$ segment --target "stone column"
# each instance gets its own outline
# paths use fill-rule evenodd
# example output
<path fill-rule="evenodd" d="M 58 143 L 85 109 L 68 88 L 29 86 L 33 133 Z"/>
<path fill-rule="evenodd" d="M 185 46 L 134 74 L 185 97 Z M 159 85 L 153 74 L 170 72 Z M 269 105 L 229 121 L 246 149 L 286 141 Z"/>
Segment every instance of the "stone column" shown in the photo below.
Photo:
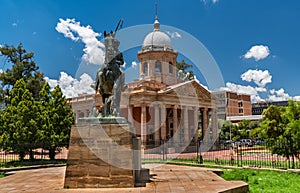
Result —
<path fill-rule="evenodd" d="M 213 141 L 215 141 L 218 137 L 218 127 L 217 112 L 215 108 L 213 109 L 212 110 L 212 130 L 213 134 L 212 132 L 213 137 Z"/>
<path fill-rule="evenodd" d="M 178 124 L 178 120 L 177 116 L 178 118 L 177 111 L 177 106 L 174 106 L 173 111 L 173 133 L 174 137 L 173 135 L 173 140 L 175 143 L 179 142 L 178 138 L 179 139 L 178 135 L 179 137 L 179 132 L 177 133 Z"/>
<path fill-rule="evenodd" d="M 166 138 L 166 113 L 167 109 L 165 109 L 161 108 L 161 138 L 164 139 Z"/>
<path fill-rule="evenodd" d="M 202 112 L 202 136 L 204 139 L 204 135 L 205 135 L 208 128 L 208 109 L 205 107 Z"/>
<path fill-rule="evenodd" d="M 147 130 L 146 126 L 147 128 L 146 123 L 146 107 L 147 106 L 143 105 L 141 107 L 141 132 L 140 130 L 141 139 L 142 147 L 145 143 L 146 145 L 146 128 Z"/>
<path fill-rule="evenodd" d="M 183 116 L 183 122 L 184 126 L 183 124 L 184 134 L 184 141 L 187 142 L 188 142 L 190 138 L 189 129 L 190 129 L 189 126 L 188 112 L 188 108 L 189 107 L 185 106 L 183 108 L 184 113 Z"/>
<path fill-rule="evenodd" d="M 132 105 L 128 105 L 127 110 L 127 115 L 128 113 L 127 118 L 127 120 L 131 123 L 133 123 L 132 110 Z"/>
<path fill-rule="evenodd" d="M 160 145 L 160 131 L 159 127 L 160 128 L 159 111 L 159 107 L 158 105 L 154 105 L 154 120 L 155 118 L 154 122 L 155 138 L 154 136 L 155 140 L 155 145 L 158 146 Z"/>
<path fill-rule="evenodd" d="M 195 107 L 193 108 L 194 112 L 194 138 L 197 143 L 198 137 L 198 107 Z"/>

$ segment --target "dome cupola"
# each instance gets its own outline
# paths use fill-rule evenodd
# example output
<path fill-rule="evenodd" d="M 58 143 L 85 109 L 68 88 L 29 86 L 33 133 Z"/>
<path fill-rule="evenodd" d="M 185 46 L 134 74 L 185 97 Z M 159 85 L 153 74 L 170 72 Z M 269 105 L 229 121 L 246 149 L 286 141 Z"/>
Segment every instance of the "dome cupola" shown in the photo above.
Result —
<path fill-rule="evenodd" d="M 167 35 L 163 32 L 160 31 L 160 24 L 158 20 L 158 19 L 157 15 L 154 24 L 154 28 L 153 32 L 150 32 L 145 38 L 142 45 L 142 50 L 143 52 L 155 50 L 162 50 L 173 51 L 173 49 L 171 41 L 168 35 Z"/>

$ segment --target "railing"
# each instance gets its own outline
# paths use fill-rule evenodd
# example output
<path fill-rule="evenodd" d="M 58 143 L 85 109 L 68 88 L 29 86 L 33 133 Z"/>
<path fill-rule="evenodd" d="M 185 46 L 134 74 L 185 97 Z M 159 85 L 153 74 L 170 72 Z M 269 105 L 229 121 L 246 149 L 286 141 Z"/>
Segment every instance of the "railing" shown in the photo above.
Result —
<path fill-rule="evenodd" d="M 14 166 L 15 162 L 20 160 L 19 154 L 18 154 L 13 151 L 6 151 L 0 150 L 0 168 L 3 167 L 9 167 Z M 49 155 L 49 151 L 45 149 L 39 148 L 33 150 L 33 154 L 34 160 L 41 164 L 46 163 L 50 160 Z M 66 160 L 67 158 L 68 151 L 67 148 L 57 148 L 56 151 L 55 159 L 58 160 Z M 28 151 L 25 155 L 24 160 L 24 162 L 26 162 L 30 160 L 30 157 Z"/>
<path fill-rule="evenodd" d="M 231 144 L 218 144 L 211 147 L 212 150 L 203 152 L 201 146 L 206 146 L 203 144 L 194 147 L 190 146 L 183 151 L 179 152 L 175 149 L 181 144 L 173 144 L 172 147 L 166 145 L 162 145 L 155 149 L 159 149 L 161 151 L 154 151 L 150 149 L 146 149 L 142 155 L 142 163 L 157 162 L 182 162 L 198 164 L 219 165 L 228 166 L 245 167 L 268 168 L 273 168 L 284 169 L 295 168 L 300 169 L 300 165 L 299 154 L 297 156 L 297 148 L 293 153 L 293 151 L 286 156 L 276 154 L 272 154 L 270 149 L 270 145 L 263 144 L 259 145 Z M 291 145 L 287 144 L 281 144 L 281 149 L 289 149 Z"/>

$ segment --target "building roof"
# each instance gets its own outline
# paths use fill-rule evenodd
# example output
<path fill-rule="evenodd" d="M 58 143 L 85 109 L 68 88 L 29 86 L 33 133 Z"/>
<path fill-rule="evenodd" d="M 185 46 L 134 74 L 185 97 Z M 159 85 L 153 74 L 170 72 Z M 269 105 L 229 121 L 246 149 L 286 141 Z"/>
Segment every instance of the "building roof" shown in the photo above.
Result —
<path fill-rule="evenodd" d="M 249 120 L 253 121 L 262 119 L 264 117 L 261 115 L 247 115 L 245 116 L 230 116 L 226 117 L 226 121 L 227 120 L 234 122 L 238 122 L 244 120 Z"/>

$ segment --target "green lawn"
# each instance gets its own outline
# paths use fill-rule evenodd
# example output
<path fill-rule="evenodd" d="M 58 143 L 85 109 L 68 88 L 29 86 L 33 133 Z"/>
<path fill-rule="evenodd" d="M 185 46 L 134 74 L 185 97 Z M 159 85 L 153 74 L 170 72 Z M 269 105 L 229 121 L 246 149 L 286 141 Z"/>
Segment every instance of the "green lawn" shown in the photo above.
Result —
<path fill-rule="evenodd" d="M 54 164 L 66 164 L 66 160 L 65 159 L 47 160 L 36 159 L 32 161 L 27 159 L 26 159 L 22 161 L 18 160 L 7 162 L 0 162 L 0 168 L 2 167 L 7 168 L 16 167 L 33 166 L 37 165 Z"/>
<path fill-rule="evenodd" d="M 4 176 L 4 174 L 0 174 L 0 178 L 3 178 Z"/>
<path fill-rule="evenodd" d="M 300 189 L 300 175 L 296 173 L 287 172 L 267 171 L 248 169 L 233 169 L 229 170 L 224 170 L 223 178 L 227 180 L 241 180 L 249 184 L 250 193 L 298 193 Z"/>

